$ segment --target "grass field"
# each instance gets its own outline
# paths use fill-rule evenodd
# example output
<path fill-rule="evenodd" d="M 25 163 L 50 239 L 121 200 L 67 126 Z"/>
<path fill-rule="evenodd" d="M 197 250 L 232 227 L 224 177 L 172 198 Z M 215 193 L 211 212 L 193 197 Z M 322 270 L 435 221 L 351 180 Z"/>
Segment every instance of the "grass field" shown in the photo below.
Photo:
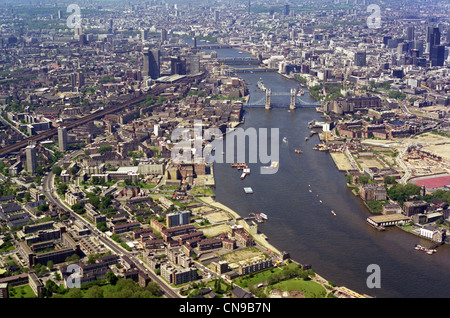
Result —
<path fill-rule="evenodd" d="M 279 289 L 283 291 L 298 291 L 304 294 L 305 298 L 322 298 L 326 297 L 327 292 L 325 288 L 319 284 L 311 280 L 306 280 L 295 278 L 289 280 L 283 281 L 270 286 L 271 290 L 275 289 Z"/>
<path fill-rule="evenodd" d="M 22 286 L 13 287 L 12 289 L 12 293 L 9 294 L 10 298 L 36 298 L 36 296 L 29 285 L 20 285 Z"/>
<path fill-rule="evenodd" d="M 214 196 L 214 192 L 211 188 L 207 187 L 195 187 L 191 190 L 191 194 L 195 196 Z"/>
<path fill-rule="evenodd" d="M 327 294 L 327 290 L 320 284 L 312 280 L 305 280 L 299 277 L 296 277 L 279 282 L 268 286 L 265 292 L 268 296 L 271 290 L 278 289 L 284 291 L 298 291 L 302 293 L 306 298 L 324 298 Z M 277 268 L 273 268 L 256 273 L 237 278 L 233 282 L 238 285 L 244 288 L 248 288 L 251 286 L 256 286 L 261 283 L 267 282 L 269 277 L 274 274 L 280 273 L 285 266 L 294 268 L 298 266 L 298 265 L 291 263 Z"/>

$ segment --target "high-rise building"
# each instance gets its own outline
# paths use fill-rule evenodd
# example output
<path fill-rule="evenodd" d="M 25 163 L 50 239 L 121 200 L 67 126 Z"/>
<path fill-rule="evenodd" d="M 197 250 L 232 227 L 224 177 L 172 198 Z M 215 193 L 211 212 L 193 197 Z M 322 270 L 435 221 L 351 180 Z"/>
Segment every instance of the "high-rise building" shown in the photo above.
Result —
<path fill-rule="evenodd" d="M 250 16 L 251 6 L 251 0 L 249 0 L 248 3 L 248 13 Z"/>
<path fill-rule="evenodd" d="M 65 127 L 59 127 L 58 130 L 58 146 L 59 150 L 63 152 L 67 150 L 68 137 L 67 134 L 67 128 Z"/>
<path fill-rule="evenodd" d="M 163 28 L 162 30 L 161 28 L 161 43 L 165 43 L 163 42 L 167 41 L 167 30 Z"/>
<path fill-rule="evenodd" d="M 422 57 L 424 52 L 424 41 L 422 40 L 415 40 L 414 43 L 414 49 L 418 50 L 419 52 L 419 57 Z"/>
<path fill-rule="evenodd" d="M 186 73 L 186 60 L 182 59 L 178 56 L 173 56 L 175 57 L 171 57 L 170 62 L 171 60 L 171 75 L 177 74 L 181 75 L 185 75 Z"/>
<path fill-rule="evenodd" d="M 407 31 L 407 35 L 408 41 L 414 41 L 415 39 L 415 29 L 414 25 L 410 25 L 412 26 L 408 26 Z"/>
<path fill-rule="evenodd" d="M 144 58 L 143 59 L 143 69 L 142 73 L 143 77 L 148 76 L 153 79 L 156 79 L 160 77 L 160 50 L 158 49 L 153 49 L 145 48 L 143 51 Z"/>
<path fill-rule="evenodd" d="M 290 12 L 290 8 L 289 4 L 286 4 L 284 7 L 284 15 L 288 16 Z"/>
<path fill-rule="evenodd" d="M 36 171 L 37 165 L 37 161 L 36 146 L 34 145 L 28 145 L 25 149 L 26 154 L 27 170 L 29 173 L 34 174 Z"/>
<path fill-rule="evenodd" d="M 439 29 L 439 27 L 428 27 L 427 36 L 427 42 L 429 45 L 430 50 L 432 46 L 436 45 L 440 45 L 440 39 L 441 33 Z"/>
<path fill-rule="evenodd" d="M 200 72 L 200 57 L 197 55 L 192 55 L 188 57 L 189 61 L 189 73 L 192 74 L 196 74 Z"/>
<path fill-rule="evenodd" d="M 148 39 L 148 30 L 146 29 L 142 29 L 141 32 L 141 40 L 144 41 Z"/>
<path fill-rule="evenodd" d="M 436 46 L 432 46 L 431 49 L 430 54 L 431 66 L 444 66 L 445 56 L 445 46 L 443 45 L 434 45 Z"/>
<path fill-rule="evenodd" d="M 218 22 L 220 18 L 220 14 L 218 10 L 215 10 L 214 13 L 214 21 L 217 22 Z"/>
<path fill-rule="evenodd" d="M 166 215 L 166 224 L 168 228 L 172 227 L 184 225 L 188 225 L 190 222 L 190 212 L 188 211 L 176 211 L 178 212 L 171 213 Z"/>
<path fill-rule="evenodd" d="M 366 66 L 366 52 L 356 52 L 355 55 L 354 59 L 355 65 L 359 67 L 363 67 Z"/>

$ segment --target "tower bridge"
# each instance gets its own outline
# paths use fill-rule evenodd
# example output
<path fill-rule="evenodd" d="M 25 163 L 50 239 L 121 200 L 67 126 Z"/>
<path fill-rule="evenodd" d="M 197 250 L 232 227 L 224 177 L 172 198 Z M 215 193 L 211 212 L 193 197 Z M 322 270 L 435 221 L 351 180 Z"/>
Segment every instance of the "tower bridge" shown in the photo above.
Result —
<path fill-rule="evenodd" d="M 263 107 L 266 109 L 276 108 L 281 107 L 285 108 L 287 104 L 279 105 L 275 104 L 271 101 L 273 96 L 283 96 L 290 97 L 289 105 L 289 109 L 304 108 L 316 108 L 322 104 L 319 102 L 313 103 L 306 101 L 300 96 L 298 96 L 298 92 L 296 88 L 291 88 L 290 92 L 273 92 L 269 87 L 265 91 L 265 96 L 255 101 L 249 102 L 244 106 L 252 108 L 259 108 Z"/>

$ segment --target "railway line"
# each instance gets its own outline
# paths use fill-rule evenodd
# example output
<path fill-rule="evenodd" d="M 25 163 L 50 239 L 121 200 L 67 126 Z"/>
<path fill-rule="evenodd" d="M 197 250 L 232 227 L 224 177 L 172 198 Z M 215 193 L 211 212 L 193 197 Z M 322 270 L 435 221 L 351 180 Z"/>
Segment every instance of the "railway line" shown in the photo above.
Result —
<path fill-rule="evenodd" d="M 148 96 L 155 95 L 159 95 L 165 91 L 168 87 L 182 85 L 204 77 L 204 74 L 200 74 L 193 76 L 188 76 L 173 84 L 158 84 L 146 93 L 122 103 L 119 103 L 104 109 L 88 115 L 63 125 L 69 130 L 78 126 L 103 117 L 106 115 L 114 113 L 136 104 L 144 101 Z M 4 157 L 12 152 L 17 151 L 27 146 L 31 143 L 35 143 L 39 141 L 45 140 L 57 134 L 58 130 L 57 128 L 52 128 L 37 135 L 32 136 L 7 146 L 0 148 L 0 157 Z"/>

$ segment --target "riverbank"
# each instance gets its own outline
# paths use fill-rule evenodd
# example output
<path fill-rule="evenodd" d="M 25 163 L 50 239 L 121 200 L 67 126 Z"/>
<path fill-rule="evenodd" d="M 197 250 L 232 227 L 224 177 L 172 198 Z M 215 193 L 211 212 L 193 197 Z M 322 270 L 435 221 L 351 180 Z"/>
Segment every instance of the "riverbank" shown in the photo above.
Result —
<path fill-rule="evenodd" d="M 205 204 L 218 209 L 224 211 L 234 220 L 236 225 L 243 225 L 244 227 L 245 220 L 236 212 L 222 203 L 216 201 L 211 197 L 199 197 L 197 198 Z M 252 235 L 256 243 L 275 254 L 282 255 L 282 252 L 275 247 L 267 241 L 267 236 L 264 234 L 259 232 Z"/>

